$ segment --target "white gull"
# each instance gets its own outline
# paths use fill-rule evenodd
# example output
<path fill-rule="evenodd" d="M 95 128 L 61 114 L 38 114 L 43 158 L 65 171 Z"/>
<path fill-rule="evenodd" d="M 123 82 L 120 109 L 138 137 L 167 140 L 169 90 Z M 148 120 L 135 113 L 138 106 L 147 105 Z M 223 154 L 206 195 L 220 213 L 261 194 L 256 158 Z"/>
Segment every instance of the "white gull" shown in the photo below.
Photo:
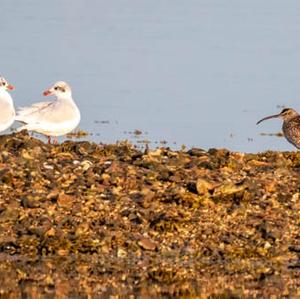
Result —
<path fill-rule="evenodd" d="M 7 90 L 13 90 L 14 88 L 12 85 L 7 82 L 5 78 L 1 77 L 0 78 L 0 132 L 1 132 L 7 129 L 13 124 L 15 117 L 15 111 L 13 101 L 11 96 L 8 92 Z"/>
<path fill-rule="evenodd" d="M 16 120 L 25 123 L 18 131 L 25 129 L 43 134 L 48 137 L 48 143 L 51 143 L 51 137 L 54 137 L 54 143 L 57 143 L 57 136 L 65 135 L 70 132 L 75 128 L 76 128 L 80 121 L 80 112 L 72 97 L 71 87 L 63 81 L 59 81 L 52 87 L 44 92 L 44 96 L 55 95 L 57 98 L 53 101 L 36 103 L 28 107 L 21 108 L 17 111 Z"/>

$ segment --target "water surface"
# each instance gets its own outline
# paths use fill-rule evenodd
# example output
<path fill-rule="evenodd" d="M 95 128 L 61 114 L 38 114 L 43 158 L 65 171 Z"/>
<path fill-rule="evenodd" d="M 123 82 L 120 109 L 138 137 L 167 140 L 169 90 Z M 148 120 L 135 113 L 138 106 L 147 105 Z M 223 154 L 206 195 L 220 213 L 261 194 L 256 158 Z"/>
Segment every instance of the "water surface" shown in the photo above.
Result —
<path fill-rule="evenodd" d="M 155 147 L 162 141 L 167 141 L 167 145 L 176 148 L 182 144 L 204 148 L 217 147 L 226 147 L 233 150 L 252 152 L 267 150 L 290 150 L 294 149 L 282 138 L 260 136 L 260 132 L 275 133 L 281 130 L 281 122 L 274 120 L 255 126 L 256 121 L 266 115 L 279 112 L 282 105 L 300 110 L 300 12 L 300 3 L 294 0 L 281 1 L 197 0 L 184 1 L 176 0 L 153 1 L 139 0 L 86 1 L 82 0 L 22 1 L 10 0 L 1 2 L 0 30 L 2 39 L 1 48 L 0 72 L 17 87 L 13 94 L 17 106 L 23 106 L 43 99 L 41 92 L 57 80 L 64 80 L 72 84 L 74 97 L 82 112 L 80 128 L 94 134 L 88 138 L 97 142 L 113 142 L 124 139 L 137 140 L 131 132 L 137 129 L 144 133 L 138 139 L 149 139 Z"/>

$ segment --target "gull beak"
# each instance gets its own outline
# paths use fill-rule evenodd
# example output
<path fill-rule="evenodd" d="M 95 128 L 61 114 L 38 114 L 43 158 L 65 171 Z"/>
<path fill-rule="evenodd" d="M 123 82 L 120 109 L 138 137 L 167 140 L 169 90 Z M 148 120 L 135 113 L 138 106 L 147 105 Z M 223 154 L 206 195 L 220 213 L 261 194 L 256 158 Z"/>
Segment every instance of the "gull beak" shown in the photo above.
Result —
<path fill-rule="evenodd" d="M 14 88 L 14 86 L 10 84 L 8 84 L 7 87 L 8 90 L 13 90 Z"/>
<path fill-rule="evenodd" d="M 45 96 L 48 96 L 52 94 L 53 93 L 49 90 L 47 90 L 43 92 L 44 97 Z"/>
<path fill-rule="evenodd" d="M 276 118 L 280 117 L 280 114 L 278 114 L 274 115 L 268 116 L 258 121 L 256 124 L 257 125 L 264 121 L 272 118 Z"/>

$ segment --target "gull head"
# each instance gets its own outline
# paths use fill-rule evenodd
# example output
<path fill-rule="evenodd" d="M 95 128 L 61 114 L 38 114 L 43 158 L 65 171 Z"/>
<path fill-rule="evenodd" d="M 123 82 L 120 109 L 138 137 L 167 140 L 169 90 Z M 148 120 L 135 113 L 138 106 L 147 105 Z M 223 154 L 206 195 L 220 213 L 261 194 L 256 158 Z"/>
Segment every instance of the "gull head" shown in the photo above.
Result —
<path fill-rule="evenodd" d="M 0 89 L 9 90 L 13 90 L 14 88 L 14 86 L 8 83 L 6 79 L 5 78 L 0 76 Z"/>
<path fill-rule="evenodd" d="M 66 82 L 62 81 L 58 81 L 50 88 L 45 91 L 44 91 L 43 95 L 45 96 L 54 95 L 59 98 L 65 97 L 63 98 L 70 97 L 71 97 L 71 89 L 70 87 Z"/>

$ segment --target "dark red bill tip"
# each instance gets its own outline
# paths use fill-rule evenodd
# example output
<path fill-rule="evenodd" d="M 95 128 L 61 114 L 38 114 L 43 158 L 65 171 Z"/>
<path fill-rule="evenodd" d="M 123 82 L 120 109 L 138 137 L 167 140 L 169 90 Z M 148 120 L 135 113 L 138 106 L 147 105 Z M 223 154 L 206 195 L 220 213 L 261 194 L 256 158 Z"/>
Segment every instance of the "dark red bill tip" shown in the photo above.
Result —
<path fill-rule="evenodd" d="M 47 90 L 43 92 L 43 95 L 46 96 L 50 95 L 52 93 L 48 90 Z"/>

